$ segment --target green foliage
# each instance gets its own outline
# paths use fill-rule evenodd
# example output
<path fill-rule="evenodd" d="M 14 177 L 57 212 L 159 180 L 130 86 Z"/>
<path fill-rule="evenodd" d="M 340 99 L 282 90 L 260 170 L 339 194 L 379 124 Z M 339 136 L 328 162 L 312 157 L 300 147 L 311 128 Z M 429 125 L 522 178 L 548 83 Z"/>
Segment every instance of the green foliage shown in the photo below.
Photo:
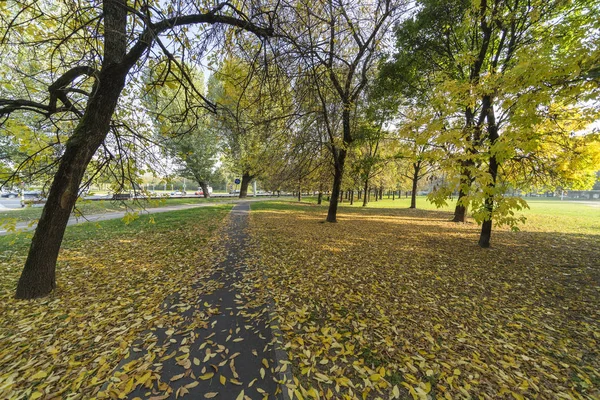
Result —
<path fill-rule="evenodd" d="M 396 30 L 396 52 L 382 64 L 379 79 L 379 93 L 383 96 L 396 97 L 396 104 L 425 104 L 437 111 L 438 117 L 429 117 L 432 122 L 443 121 L 435 143 L 445 149 L 445 156 L 436 156 L 448 175 L 447 186 L 439 188 L 429 199 L 442 206 L 454 191 L 460 189 L 467 195 L 459 200 L 460 204 L 474 209 L 474 216 L 478 222 L 493 219 L 497 225 L 506 224 L 514 228 L 520 220 L 513 217 L 512 210 L 522 208 L 524 204 L 504 195 L 509 190 L 542 187 L 549 189 L 560 187 L 582 188 L 591 186 L 597 163 L 597 137 L 589 126 L 600 116 L 596 103 L 598 88 L 590 73 L 598 61 L 597 31 L 599 9 L 589 2 L 538 1 L 533 3 L 426 0 L 421 2 L 416 16 L 399 24 Z M 495 178 L 488 169 L 492 158 L 500 167 Z M 493 208 L 484 207 L 486 197 L 492 201 Z M 498 138 L 491 136 L 497 130 Z"/>

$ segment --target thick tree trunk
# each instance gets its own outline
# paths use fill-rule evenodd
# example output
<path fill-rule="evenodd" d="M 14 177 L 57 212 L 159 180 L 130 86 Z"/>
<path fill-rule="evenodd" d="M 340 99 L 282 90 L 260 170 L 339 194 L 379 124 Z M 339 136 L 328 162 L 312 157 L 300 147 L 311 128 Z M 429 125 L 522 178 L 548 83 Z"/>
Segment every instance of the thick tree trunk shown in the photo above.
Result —
<path fill-rule="evenodd" d="M 460 185 L 457 202 L 455 208 L 454 216 L 452 220 L 454 222 L 466 222 L 467 208 L 466 204 L 464 204 L 467 193 L 467 188 L 470 187 L 471 182 L 470 171 L 468 167 L 464 167 L 462 172 L 460 180 Z"/>
<path fill-rule="evenodd" d="M 322 193 L 320 190 L 318 193 L 317 204 L 320 205 L 322 204 Z"/>
<path fill-rule="evenodd" d="M 205 198 L 209 198 L 210 196 L 210 194 L 208 190 L 208 184 L 204 181 L 200 181 L 198 182 L 203 192 L 203 197 Z"/>
<path fill-rule="evenodd" d="M 490 149 L 489 148 L 490 154 L 488 170 L 491 180 L 487 187 L 484 205 L 487 214 L 486 218 L 483 222 L 478 245 L 483 248 L 487 248 L 490 247 L 490 243 L 493 219 L 494 199 L 494 194 L 499 165 L 492 147 L 493 147 L 499 137 L 498 130 L 496 123 L 494 111 L 491 105 L 491 98 L 490 100 L 487 114 L 489 143 Z"/>
<path fill-rule="evenodd" d="M 420 165 L 417 163 L 413 163 L 413 171 L 412 184 L 411 203 L 410 208 L 414 209 L 415 207 L 416 209 L 416 199 L 417 189 L 419 177 Z"/>
<path fill-rule="evenodd" d="M 346 155 L 346 149 L 334 149 L 334 177 L 332 190 L 330 202 L 328 210 L 328 214 L 326 220 L 328 222 L 337 222 L 337 214 L 338 202 L 340 197 L 340 193 L 343 176 L 344 167 Z"/>
<path fill-rule="evenodd" d="M 330 203 L 326 220 L 328 222 L 337 222 L 337 218 L 338 198 L 339 200 L 347 150 L 344 148 L 339 148 L 331 143 L 331 148 L 334 160 L 334 177 Z M 344 99 L 344 108 L 342 112 L 343 144 L 348 145 L 353 141 L 351 133 L 350 116 L 351 104 L 348 99 Z"/>
<path fill-rule="evenodd" d="M 249 174 L 249 172 L 244 172 L 242 176 L 239 198 L 246 198 L 247 196 L 248 188 L 249 184 L 253 178 L 254 177 Z"/>
<path fill-rule="evenodd" d="M 383 200 L 383 195 L 384 189 L 385 188 L 381 187 L 379 189 L 379 200 Z"/>
<path fill-rule="evenodd" d="M 349 192 L 350 198 L 350 205 L 353 205 L 354 195 L 354 190 L 350 190 Z"/>
<path fill-rule="evenodd" d="M 69 217 L 77 198 L 79 186 L 89 163 L 93 156 L 108 134 L 111 119 L 124 85 L 127 71 L 113 63 L 120 61 L 118 55 L 106 54 L 113 50 L 125 55 L 125 38 L 121 39 L 106 38 L 105 60 L 94 89 L 83 116 L 68 141 L 57 172 L 54 177 L 45 206 L 34 234 L 26 262 L 17 286 L 16 297 L 20 299 L 30 299 L 47 295 L 56 287 L 56 262 Z M 124 11 L 118 12 L 112 9 L 104 25 L 125 29 L 126 15 Z M 120 5 L 111 5 L 118 8 Z"/>
<path fill-rule="evenodd" d="M 368 182 L 368 178 L 364 183 L 364 194 L 362 207 L 363 205 L 363 207 L 367 206 L 369 200 L 368 197 L 369 189 Z"/>

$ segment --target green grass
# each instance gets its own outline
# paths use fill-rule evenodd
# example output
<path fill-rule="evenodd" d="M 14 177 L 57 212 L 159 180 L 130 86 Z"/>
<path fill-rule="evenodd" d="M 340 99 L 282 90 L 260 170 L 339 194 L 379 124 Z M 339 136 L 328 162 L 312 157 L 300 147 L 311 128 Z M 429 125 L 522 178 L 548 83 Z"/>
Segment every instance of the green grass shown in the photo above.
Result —
<path fill-rule="evenodd" d="M 587 234 L 600 235 L 600 201 L 571 201 L 549 198 L 527 198 L 526 200 L 530 208 L 515 213 L 523 215 L 527 218 L 526 224 L 520 226 L 520 230 L 530 231 Z M 384 195 L 384 199 L 377 201 L 372 200 L 366 207 L 362 207 L 362 201 L 355 200 L 352 206 L 346 201 L 339 204 L 340 211 L 354 210 L 387 209 L 408 209 L 410 205 L 410 198 L 392 199 Z M 455 200 L 440 208 L 427 201 L 426 196 L 417 196 L 417 209 L 421 210 L 445 212 L 445 213 L 454 212 Z M 269 202 L 270 204 L 256 203 L 251 207 L 256 210 L 265 209 L 292 210 L 291 204 Z M 302 203 L 307 206 L 316 206 L 317 197 L 304 197 Z M 324 200 L 321 207 L 325 208 L 329 204 Z M 292 207 L 300 211 L 303 207 Z"/>
<path fill-rule="evenodd" d="M 230 201 L 232 198 L 211 198 L 207 199 L 201 198 L 175 198 L 171 199 L 127 201 L 127 202 L 106 200 L 95 201 L 85 200 L 77 203 L 77 211 L 84 215 L 102 214 L 107 212 L 139 210 L 145 208 L 152 208 L 188 204 L 196 204 L 209 202 L 213 202 L 217 203 Z M 39 219 L 42 211 L 42 207 L 26 207 L 21 209 L 7 210 L 0 212 L 0 224 L 3 219 L 12 219 L 18 222 L 27 222 Z"/>
<path fill-rule="evenodd" d="M 186 230 L 192 226 L 202 224 L 212 215 L 228 212 L 233 204 L 218 204 L 214 206 L 179 210 L 142 216 L 127 224 L 121 218 L 96 222 L 88 222 L 67 227 L 63 243 L 63 249 L 71 244 L 91 239 L 117 239 L 125 237 L 133 237 L 147 233 L 161 232 Z M 0 249 L 10 250 L 13 254 L 28 250 L 33 232 L 23 232 L 23 233 L 0 236 Z M 206 227 L 211 231 L 216 227 L 211 225 Z"/>

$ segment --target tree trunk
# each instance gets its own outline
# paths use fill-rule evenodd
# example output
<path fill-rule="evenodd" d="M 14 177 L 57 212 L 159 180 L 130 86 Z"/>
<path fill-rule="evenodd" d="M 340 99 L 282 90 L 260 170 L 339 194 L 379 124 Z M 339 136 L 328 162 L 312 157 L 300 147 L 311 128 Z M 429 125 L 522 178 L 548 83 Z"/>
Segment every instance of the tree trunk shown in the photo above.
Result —
<path fill-rule="evenodd" d="M 30 299 L 48 295 L 56 286 L 56 262 L 69 217 L 77 199 L 79 186 L 89 163 L 93 156 L 108 134 L 110 127 L 110 122 L 125 82 L 128 70 L 118 64 L 125 55 L 126 47 L 125 29 L 126 25 L 126 8 L 116 2 L 104 2 L 105 31 L 112 31 L 105 38 L 105 55 L 101 70 L 83 115 L 71 137 L 67 140 L 65 150 L 51 186 L 47 200 L 33 237 L 27 259 L 17 286 L 16 297 L 20 299 Z"/>
<path fill-rule="evenodd" d="M 474 160 L 468 159 L 461 162 L 461 174 L 459 192 L 454 215 L 453 222 L 466 222 L 468 204 L 466 204 L 466 197 L 469 193 L 472 182 L 471 168 L 475 165 Z M 469 144 L 467 152 L 473 155 L 477 152 L 474 146 L 480 139 L 480 129 L 478 128 L 472 131 L 475 121 L 475 114 L 471 107 L 467 107 L 465 110 L 465 135 Z"/>
<path fill-rule="evenodd" d="M 320 191 L 319 190 L 318 195 L 317 204 L 320 205 L 322 204 L 322 192 Z"/>
<path fill-rule="evenodd" d="M 248 188 L 249 184 L 253 178 L 254 177 L 249 174 L 249 172 L 244 172 L 242 176 L 239 198 L 246 198 L 247 196 Z"/>
<path fill-rule="evenodd" d="M 394 202 L 395 198 L 395 190 L 393 190 L 392 193 L 392 199 Z"/>
<path fill-rule="evenodd" d="M 383 195 L 384 189 L 385 188 L 381 187 L 379 189 L 379 200 L 383 200 Z"/>
<path fill-rule="evenodd" d="M 362 206 L 364 207 L 367 206 L 369 200 L 368 197 L 369 189 L 368 182 L 368 178 L 364 183 L 364 191 L 363 202 Z"/>
<path fill-rule="evenodd" d="M 351 190 L 349 191 L 350 195 L 350 205 L 353 205 L 354 195 L 354 190 Z"/>
<path fill-rule="evenodd" d="M 493 219 L 494 199 L 495 186 L 499 167 L 497 159 L 495 155 L 493 147 L 499 137 L 498 130 L 496 123 L 494 111 L 490 99 L 488 103 L 489 105 L 487 113 L 488 129 L 490 152 L 489 164 L 488 171 L 491 178 L 490 182 L 487 186 L 487 190 L 485 196 L 484 206 L 486 210 L 486 218 L 483 222 L 478 245 L 483 248 L 487 248 L 490 247 L 490 243 Z"/>
<path fill-rule="evenodd" d="M 413 171 L 412 184 L 411 203 L 410 208 L 415 210 L 416 206 L 416 196 L 419 177 L 420 165 L 419 163 L 413 163 Z"/>
<path fill-rule="evenodd" d="M 204 198 L 209 198 L 210 196 L 210 194 L 208 190 L 208 184 L 204 181 L 198 181 L 199 184 L 202 189 Z"/>
<path fill-rule="evenodd" d="M 340 195 L 340 191 L 342 182 L 344 166 L 346 155 L 346 149 L 334 149 L 334 177 L 331 198 L 328 210 L 326 221 L 334 223 L 337 222 L 337 214 L 338 202 Z"/>
<path fill-rule="evenodd" d="M 337 217 L 338 199 L 339 199 L 347 151 L 345 147 L 339 148 L 332 143 L 331 144 L 331 148 L 334 160 L 334 170 L 335 168 L 331 199 L 326 220 L 328 222 L 337 222 Z M 352 141 L 350 118 L 351 102 L 344 98 L 344 108 L 342 112 L 343 144 L 348 146 Z"/>
<path fill-rule="evenodd" d="M 467 195 L 467 188 L 470 187 L 471 179 L 470 174 L 470 170 L 466 166 L 462 172 L 460 180 L 460 185 L 457 202 L 455 208 L 454 216 L 452 220 L 454 222 L 466 222 L 467 206 L 464 202 L 466 201 L 465 198 Z"/>

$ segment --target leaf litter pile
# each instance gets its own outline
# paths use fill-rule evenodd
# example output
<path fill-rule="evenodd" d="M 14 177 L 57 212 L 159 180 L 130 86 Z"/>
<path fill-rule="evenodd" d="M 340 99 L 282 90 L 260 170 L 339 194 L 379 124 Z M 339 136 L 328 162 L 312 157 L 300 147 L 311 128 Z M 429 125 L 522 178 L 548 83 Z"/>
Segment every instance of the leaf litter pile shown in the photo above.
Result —
<path fill-rule="evenodd" d="M 57 399 L 124 398 L 137 387 L 160 387 L 163 393 L 173 393 L 170 381 L 160 381 L 161 362 L 172 357 L 152 332 L 158 330 L 165 331 L 167 336 L 176 332 L 185 338 L 178 344 L 182 354 L 193 339 L 188 333 L 205 326 L 210 312 L 210 305 L 196 304 L 198 295 L 213 290 L 218 284 L 208 279 L 212 273 L 212 267 L 224 257 L 219 235 L 213 234 L 229 211 L 230 205 L 167 213 L 156 217 L 157 224 L 149 224 L 145 217 L 126 226 L 120 221 L 106 221 L 90 233 L 90 227 L 78 226 L 70 229 L 63 244 L 57 269 L 57 290 L 48 297 L 32 301 L 18 301 L 13 298 L 17 280 L 26 255 L 27 245 L 4 246 L 0 258 L 0 387 L 0 399 Z M 195 361 L 179 356 L 178 361 L 184 365 Z M 196 282 L 206 282 L 200 286 L 192 286 Z"/>
<path fill-rule="evenodd" d="M 334 399 L 392 399 L 481 398 L 485 399 L 562 398 L 589 399 L 600 398 L 600 255 L 599 236 L 563 233 L 494 231 L 492 249 L 479 249 L 476 244 L 478 229 L 476 225 L 450 223 L 448 213 L 407 210 L 340 209 L 338 224 L 325 224 L 323 207 L 253 206 L 251 232 L 256 241 L 254 268 L 267 276 L 267 291 L 274 299 L 285 346 L 293 365 L 294 379 L 288 386 L 296 398 Z"/>

